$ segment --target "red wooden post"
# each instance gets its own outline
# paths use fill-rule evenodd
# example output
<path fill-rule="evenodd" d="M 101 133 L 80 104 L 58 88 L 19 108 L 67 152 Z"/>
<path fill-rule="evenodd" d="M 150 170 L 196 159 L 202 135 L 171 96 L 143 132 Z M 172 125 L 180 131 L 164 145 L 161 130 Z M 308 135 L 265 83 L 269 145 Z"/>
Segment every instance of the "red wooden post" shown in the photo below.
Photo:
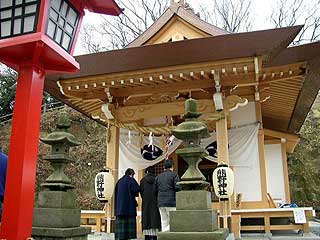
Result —
<path fill-rule="evenodd" d="M 49 11 L 57 11 L 57 7 L 51 4 L 59 2 L 50 0 L 36 1 L 6 1 L 0 0 L 0 14 L 9 11 L 14 13 L 17 9 L 26 8 L 28 4 L 34 8 L 32 15 L 36 21 L 32 31 L 25 26 L 15 25 L 14 17 L 11 13 L 12 20 L 5 18 L 0 18 L 0 23 L 10 27 L 10 33 L 0 30 L 0 61 L 19 72 L 14 111 L 10 147 L 7 174 L 0 239 L 15 240 L 24 240 L 31 236 L 32 229 L 35 183 L 36 169 L 38 150 L 40 119 L 42 98 L 44 85 L 45 73 L 56 72 L 76 72 L 80 66 L 72 56 L 79 31 L 85 8 L 91 11 L 104 14 L 119 15 L 122 11 L 113 0 L 76 0 L 60 1 L 60 11 L 63 5 L 73 9 L 79 16 L 71 15 L 74 23 L 73 36 L 68 48 L 63 47 L 62 43 L 56 40 L 47 32 L 49 21 L 55 24 L 49 16 Z M 69 9 L 66 13 L 59 13 L 65 23 Z M 21 29 L 20 35 L 15 33 L 16 29 Z M 61 28 L 61 24 L 55 25 L 55 29 Z M 68 32 L 64 28 L 64 35 Z M 20 20 L 27 16 L 21 16 Z M 7 28 L 0 28 L 2 30 Z"/>
<path fill-rule="evenodd" d="M 33 215 L 34 195 L 37 158 L 38 154 L 39 132 L 41 110 L 44 82 L 44 70 L 35 65 L 22 65 L 20 68 L 16 93 L 10 146 L 4 202 L 1 229 L 1 234 L 0 238 L 11 240 L 24 240 L 31 236 Z"/>

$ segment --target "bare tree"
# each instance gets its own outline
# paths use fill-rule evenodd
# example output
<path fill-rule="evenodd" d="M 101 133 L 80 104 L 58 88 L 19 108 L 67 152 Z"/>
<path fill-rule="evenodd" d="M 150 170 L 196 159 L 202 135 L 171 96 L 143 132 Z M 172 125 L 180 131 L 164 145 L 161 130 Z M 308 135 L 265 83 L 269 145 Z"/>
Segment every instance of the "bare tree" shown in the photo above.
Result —
<path fill-rule="evenodd" d="M 251 0 L 210 0 L 210 4 L 211 8 L 210 9 L 200 6 L 201 14 L 205 21 L 209 22 L 217 26 L 219 26 L 226 30 L 230 32 L 234 32 L 249 31 L 252 27 Z"/>
<path fill-rule="evenodd" d="M 291 26 L 301 24 L 305 24 L 302 30 L 294 41 L 294 44 L 305 42 L 314 41 L 320 38 L 320 9 L 319 7 L 320 1 L 316 1 L 311 4 L 310 5 L 311 1 L 299 0 L 278 0 L 276 7 L 273 9 L 272 14 L 270 18 L 272 24 L 277 28 Z"/>
<path fill-rule="evenodd" d="M 81 38 L 82 45 L 89 53 L 96 52 L 108 49 L 118 49 L 123 48 L 129 43 L 144 32 L 156 19 L 158 19 L 168 6 L 169 0 L 118 0 L 118 4 L 126 10 L 118 17 L 102 17 L 100 27 L 95 27 L 92 25 L 85 25 L 82 31 Z"/>

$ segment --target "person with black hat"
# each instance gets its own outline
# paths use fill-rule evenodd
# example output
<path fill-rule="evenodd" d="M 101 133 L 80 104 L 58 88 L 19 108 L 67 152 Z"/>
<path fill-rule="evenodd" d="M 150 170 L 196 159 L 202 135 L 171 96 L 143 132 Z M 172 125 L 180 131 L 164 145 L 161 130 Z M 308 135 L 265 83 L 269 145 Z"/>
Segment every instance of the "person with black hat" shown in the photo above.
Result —
<path fill-rule="evenodd" d="M 146 170 L 146 175 L 141 179 L 140 184 L 140 192 L 142 199 L 142 227 L 143 233 L 145 237 L 145 240 L 157 240 L 157 234 L 161 229 L 161 222 L 160 215 L 157 202 L 157 199 L 154 194 L 154 185 L 156 176 L 155 174 L 155 170 L 154 166 L 149 166 Z"/>
<path fill-rule="evenodd" d="M 164 162 L 164 166 L 165 170 L 157 178 L 156 176 L 154 192 L 157 197 L 158 201 L 158 205 L 161 218 L 161 227 L 162 231 L 170 231 L 169 218 L 169 211 L 176 211 L 176 192 L 181 190 L 180 186 L 176 183 L 180 181 L 178 176 L 173 170 L 173 162 L 170 158 Z"/>

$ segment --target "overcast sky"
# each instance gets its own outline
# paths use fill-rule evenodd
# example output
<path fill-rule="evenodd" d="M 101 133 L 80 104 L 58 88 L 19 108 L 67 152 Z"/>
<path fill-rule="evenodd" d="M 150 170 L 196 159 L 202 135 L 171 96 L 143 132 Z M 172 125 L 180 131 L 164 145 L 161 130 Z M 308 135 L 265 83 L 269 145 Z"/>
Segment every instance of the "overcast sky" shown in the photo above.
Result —
<path fill-rule="evenodd" d="M 252 4 L 251 6 L 253 19 L 252 24 L 252 30 L 260 30 L 264 29 L 273 28 L 273 27 L 269 20 L 273 9 L 277 7 L 278 0 L 252 0 Z M 87 11 L 83 21 L 83 26 L 87 23 L 98 25 L 100 21 L 99 14 L 94 14 Z M 195 10 L 195 12 L 199 12 L 199 4 L 206 8 L 212 0 L 186 0 Z M 81 46 L 81 42 L 79 38 L 76 46 L 75 55 L 80 55 L 86 53 Z M 303 4 L 307 7 L 312 6 L 320 0 L 304 0 Z M 298 24 L 303 24 L 305 18 L 301 17 L 298 22 Z M 294 0 L 286 0 L 289 2 Z M 136 1 L 132 0 L 130 1 Z"/>

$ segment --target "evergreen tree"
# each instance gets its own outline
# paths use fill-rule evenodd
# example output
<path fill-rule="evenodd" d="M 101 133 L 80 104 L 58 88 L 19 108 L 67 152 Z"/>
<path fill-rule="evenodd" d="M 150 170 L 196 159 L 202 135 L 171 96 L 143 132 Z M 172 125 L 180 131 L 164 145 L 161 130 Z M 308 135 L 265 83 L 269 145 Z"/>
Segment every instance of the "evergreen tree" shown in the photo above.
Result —
<path fill-rule="evenodd" d="M 9 68 L 5 68 L 1 73 L 0 78 L 0 117 L 2 117 L 12 113 L 14 104 L 14 97 L 15 99 L 17 73 Z"/>

